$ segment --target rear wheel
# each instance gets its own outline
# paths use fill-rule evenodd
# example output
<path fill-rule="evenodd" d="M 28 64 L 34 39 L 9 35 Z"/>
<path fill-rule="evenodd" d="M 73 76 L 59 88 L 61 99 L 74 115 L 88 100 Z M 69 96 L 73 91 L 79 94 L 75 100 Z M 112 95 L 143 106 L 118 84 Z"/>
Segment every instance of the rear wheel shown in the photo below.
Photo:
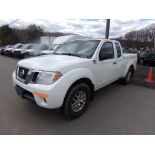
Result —
<path fill-rule="evenodd" d="M 89 86 L 87 84 L 83 83 L 79 84 L 70 89 L 66 97 L 64 102 L 63 109 L 65 116 L 69 118 L 76 118 L 83 114 L 86 109 L 87 109 L 89 101 L 90 101 L 91 92 Z"/>
<path fill-rule="evenodd" d="M 121 79 L 121 83 L 126 85 L 130 83 L 134 74 L 134 69 L 131 67 L 130 67 L 125 77 Z"/>

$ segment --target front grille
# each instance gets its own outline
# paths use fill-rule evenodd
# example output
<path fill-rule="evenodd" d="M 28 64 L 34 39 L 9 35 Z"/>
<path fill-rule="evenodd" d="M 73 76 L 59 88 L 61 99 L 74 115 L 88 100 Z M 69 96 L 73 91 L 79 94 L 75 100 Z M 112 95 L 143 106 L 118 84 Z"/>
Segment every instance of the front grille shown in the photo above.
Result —
<path fill-rule="evenodd" d="M 26 52 L 25 55 L 29 55 L 29 52 Z"/>
<path fill-rule="evenodd" d="M 39 73 L 38 71 L 33 71 L 35 70 L 30 69 L 20 66 L 18 66 L 16 70 L 16 76 L 17 80 L 19 80 L 21 82 L 26 84 L 31 83 L 35 83 Z"/>
<path fill-rule="evenodd" d="M 19 51 L 14 51 L 15 56 L 16 55 L 20 55 L 22 53 Z"/>

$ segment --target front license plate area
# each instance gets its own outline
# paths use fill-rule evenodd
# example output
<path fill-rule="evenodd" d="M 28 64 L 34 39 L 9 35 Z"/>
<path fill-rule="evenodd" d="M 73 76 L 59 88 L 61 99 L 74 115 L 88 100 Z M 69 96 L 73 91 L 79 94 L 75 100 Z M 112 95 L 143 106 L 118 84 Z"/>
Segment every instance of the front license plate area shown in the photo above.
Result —
<path fill-rule="evenodd" d="M 18 86 L 15 87 L 15 88 L 18 95 L 22 97 L 23 99 L 24 95 L 24 90 Z"/>

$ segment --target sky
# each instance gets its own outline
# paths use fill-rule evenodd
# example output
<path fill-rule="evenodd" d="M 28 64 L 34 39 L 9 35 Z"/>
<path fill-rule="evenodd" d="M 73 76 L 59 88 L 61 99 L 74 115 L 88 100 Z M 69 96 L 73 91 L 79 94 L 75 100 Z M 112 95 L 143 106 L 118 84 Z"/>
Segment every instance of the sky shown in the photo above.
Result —
<path fill-rule="evenodd" d="M 112 0 L 105 1 L 101 0 L 1 0 L 0 17 L 0 25 L 10 23 L 16 19 L 20 19 L 15 23 L 10 26 L 13 27 L 17 27 L 22 28 L 31 24 L 35 24 L 40 26 L 47 31 L 53 32 L 57 31 L 61 32 L 78 34 L 86 36 L 95 37 L 104 37 L 105 33 L 105 23 L 107 18 L 111 18 L 110 37 L 115 37 L 122 36 L 127 33 L 134 30 L 138 30 L 147 26 L 155 22 L 154 5 L 147 0 L 145 5 L 143 2 L 145 1 L 139 1 L 131 0 L 128 2 L 121 0 L 114 1 Z M 146 7 L 146 4 L 151 4 L 149 7 Z"/>
<path fill-rule="evenodd" d="M 106 20 L 104 19 L 61 19 L 63 20 L 57 19 L 59 20 L 53 19 L 55 20 L 47 19 L 19 19 L 18 21 L 10 25 L 12 27 L 16 27 L 23 28 L 31 24 L 35 24 L 42 27 L 45 31 L 54 32 L 72 33 L 81 35 L 85 36 L 94 37 L 104 37 L 105 31 Z M 123 19 L 125 20 L 117 19 L 111 19 L 110 32 L 110 37 L 116 37 L 123 36 L 128 32 L 135 30 L 138 30 L 147 26 L 153 23 L 155 23 L 155 20 L 149 19 L 139 19 L 129 20 Z M 4 24 L 8 24 L 15 20 L 16 19 L 10 19 L 4 20 L 0 19 L 0 25 Z"/>

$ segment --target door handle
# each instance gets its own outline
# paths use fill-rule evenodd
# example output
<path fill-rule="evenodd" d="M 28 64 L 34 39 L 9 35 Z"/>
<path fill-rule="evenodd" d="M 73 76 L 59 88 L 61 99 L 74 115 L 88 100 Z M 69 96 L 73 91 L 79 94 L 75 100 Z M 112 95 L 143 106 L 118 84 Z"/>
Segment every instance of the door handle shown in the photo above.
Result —
<path fill-rule="evenodd" d="M 117 64 L 117 62 L 113 62 L 113 64 Z"/>

